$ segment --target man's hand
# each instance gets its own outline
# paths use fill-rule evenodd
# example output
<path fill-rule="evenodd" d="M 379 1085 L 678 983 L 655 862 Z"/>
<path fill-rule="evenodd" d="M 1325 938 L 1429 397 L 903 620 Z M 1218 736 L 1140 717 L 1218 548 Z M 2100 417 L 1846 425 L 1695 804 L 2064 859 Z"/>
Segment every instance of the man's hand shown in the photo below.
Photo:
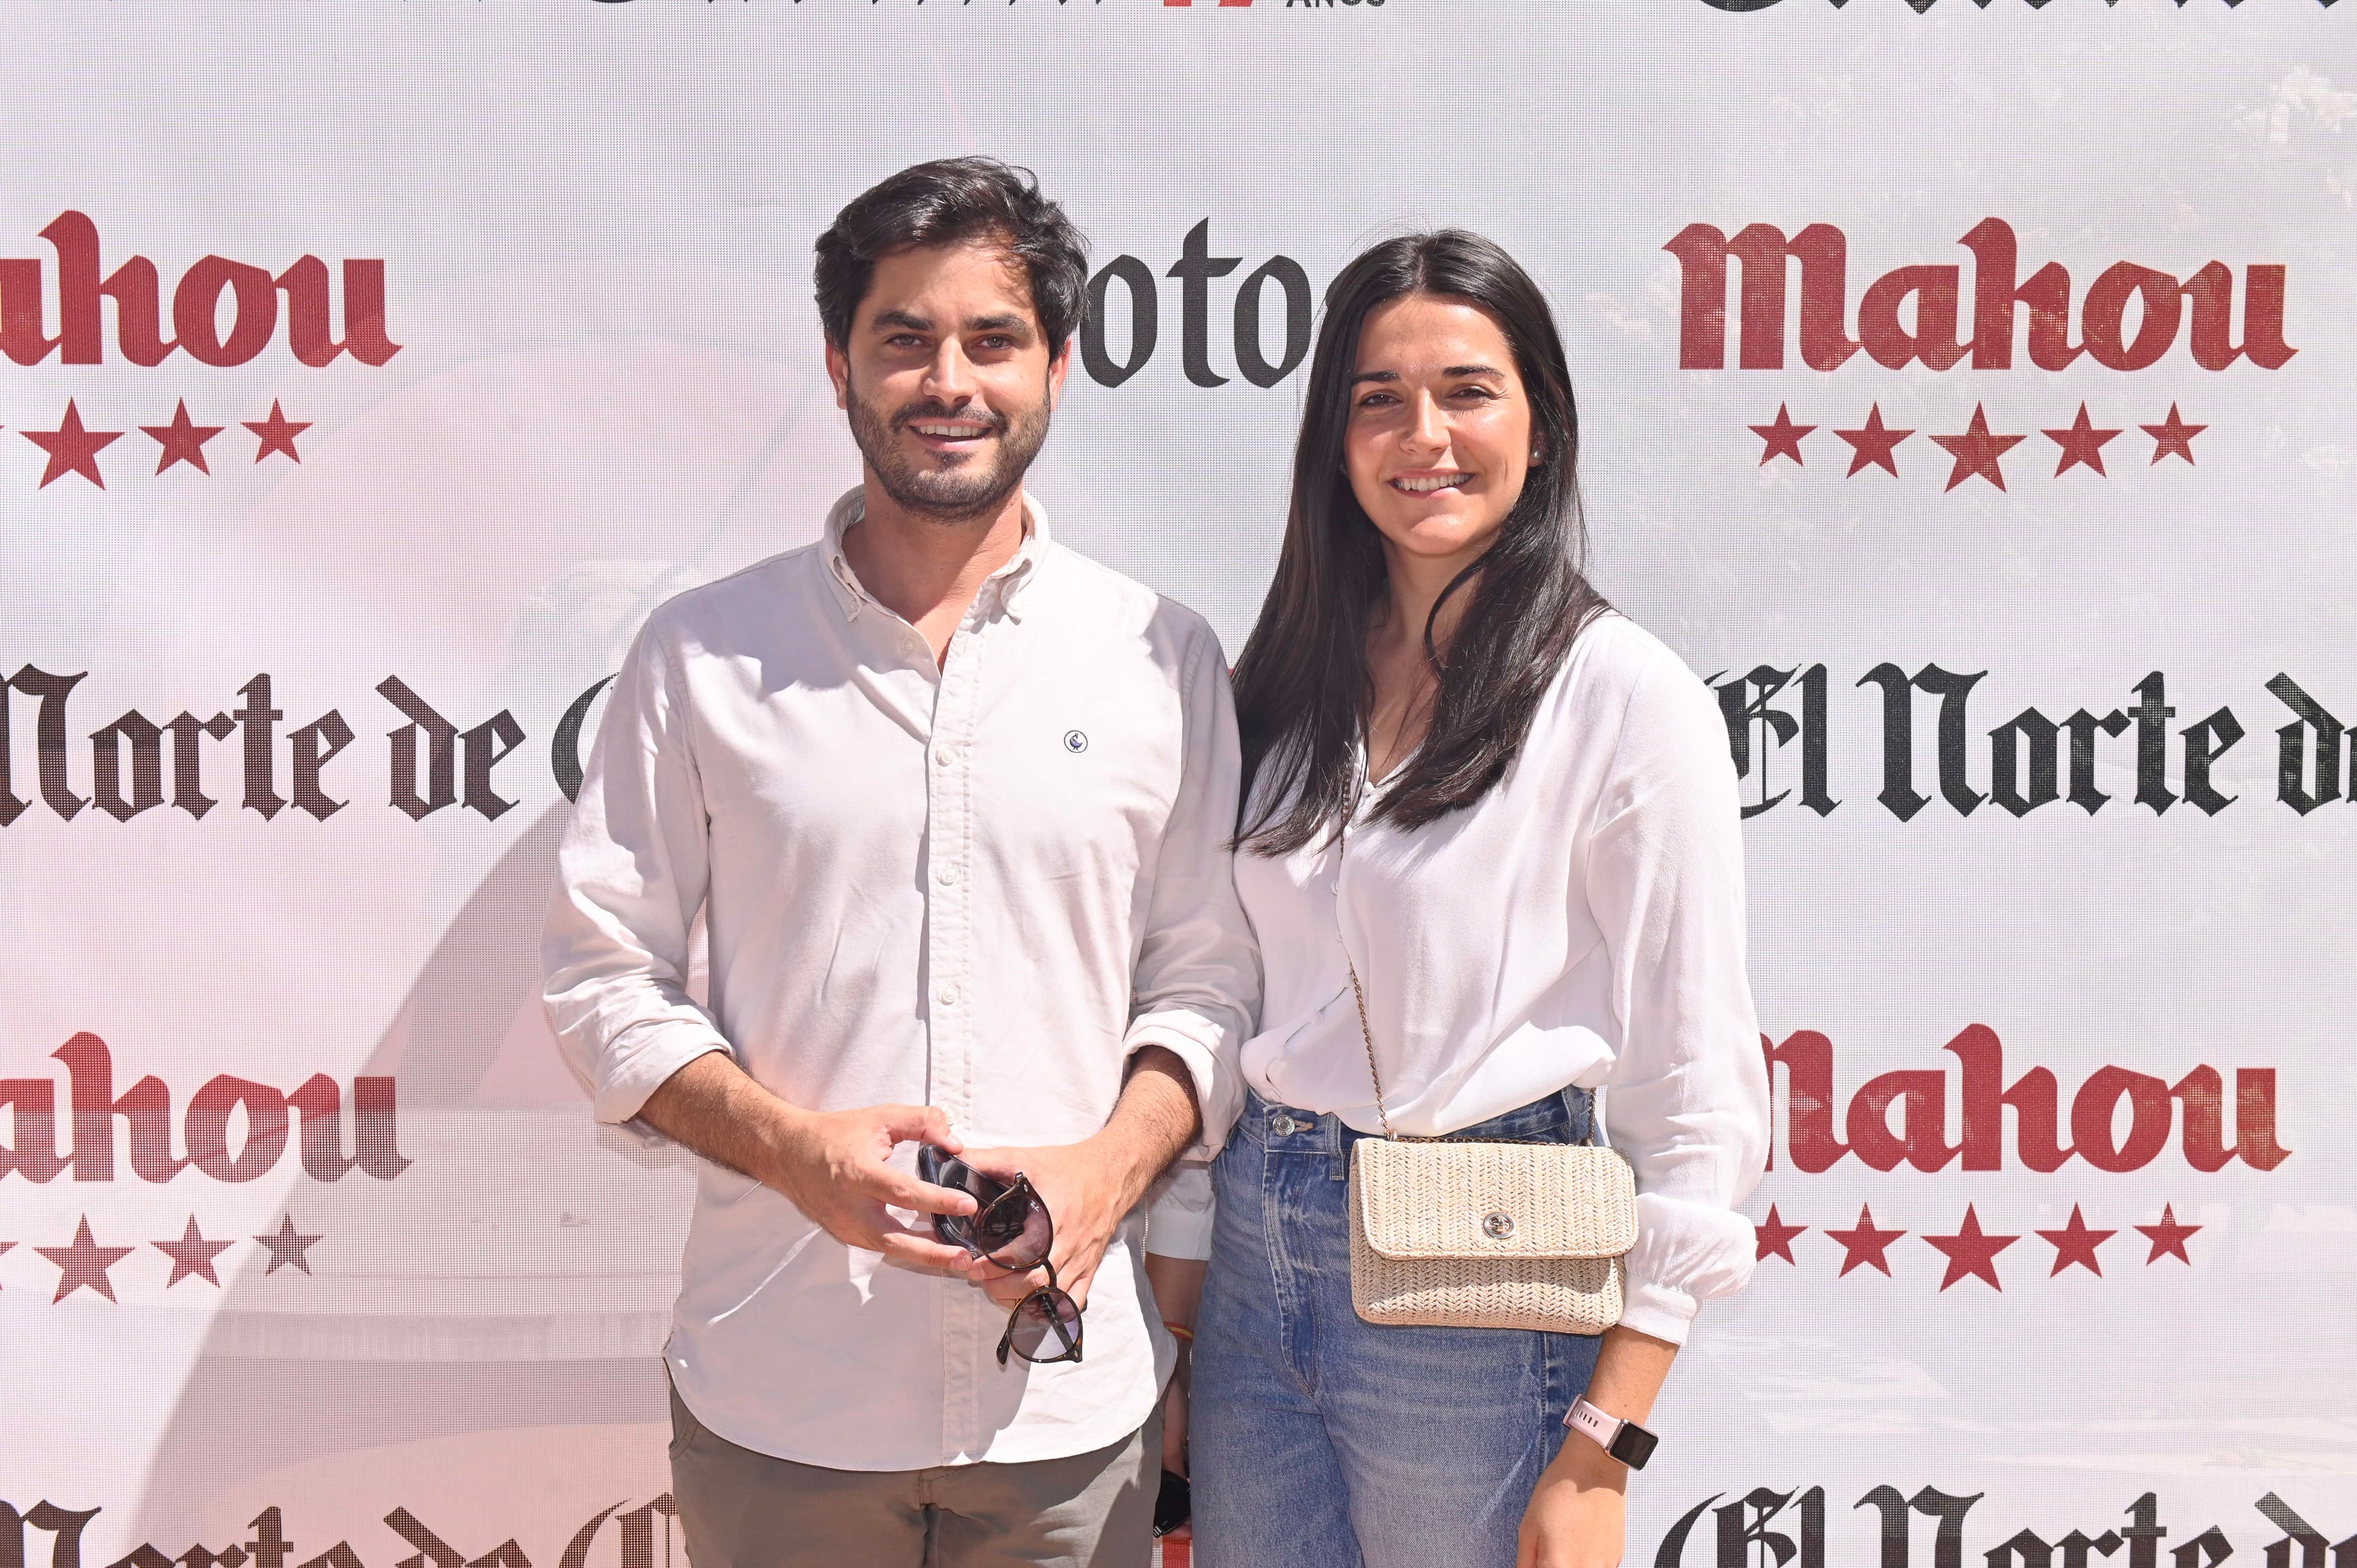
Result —
<path fill-rule="evenodd" d="M 941 1243 L 929 1231 L 901 1225 L 886 1211 L 887 1204 L 923 1213 L 972 1214 L 977 1206 L 969 1195 L 918 1181 L 886 1164 L 900 1141 L 930 1141 L 955 1153 L 960 1146 L 940 1110 L 895 1104 L 821 1114 L 792 1106 L 757 1083 L 724 1051 L 713 1050 L 686 1064 L 659 1087 L 640 1112 L 640 1119 L 701 1155 L 772 1187 L 833 1237 L 849 1246 L 879 1252 L 899 1265 L 942 1274 L 963 1274 L 968 1253 Z"/>
<path fill-rule="evenodd" d="M 969 1165 L 1006 1181 L 1018 1173 L 1027 1176 L 1052 1216 L 1055 1236 L 1050 1256 L 1060 1287 L 1085 1307 L 1089 1287 L 1115 1230 L 1200 1126 L 1190 1073 L 1174 1051 L 1146 1045 L 1133 1058 L 1121 1097 L 1103 1131 L 1081 1143 L 1063 1146 L 970 1150 L 963 1155 Z M 1013 1275 L 984 1260 L 969 1260 L 963 1271 L 1001 1305 L 1011 1308 L 1048 1282 L 1045 1269 Z"/>
<path fill-rule="evenodd" d="M 930 1273 L 962 1275 L 972 1259 L 963 1249 L 942 1244 L 930 1230 L 902 1225 L 887 1211 L 888 1204 L 920 1214 L 971 1215 L 978 1207 L 968 1194 L 922 1182 L 887 1165 L 900 1142 L 930 1142 L 956 1154 L 960 1147 L 942 1113 L 937 1108 L 889 1105 L 824 1113 L 800 1112 L 790 1121 L 773 1165 L 761 1178 L 830 1235 L 854 1248 L 881 1252 L 892 1262 Z"/>
<path fill-rule="evenodd" d="M 1010 1182 L 1017 1173 L 1026 1176 L 1052 1217 L 1054 1236 L 1050 1257 L 1060 1286 L 1084 1308 L 1091 1282 L 1119 1224 L 1138 1199 L 1121 1155 L 1104 1145 L 1101 1135 L 1072 1145 L 966 1151 L 964 1160 L 976 1169 Z M 1011 1273 L 986 1260 L 962 1258 L 960 1273 L 982 1284 L 993 1300 L 1010 1309 L 1049 1280 L 1045 1269 Z"/>
<path fill-rule="evenodd" d="M 1528 1504 L 1520 1528 L 1516 1568 L 1618 1568 L 1624 1553 L 1627 1468 L 1584 1435 L 1570 1434 L 1555 1461 L 1545 1469 Z"/>

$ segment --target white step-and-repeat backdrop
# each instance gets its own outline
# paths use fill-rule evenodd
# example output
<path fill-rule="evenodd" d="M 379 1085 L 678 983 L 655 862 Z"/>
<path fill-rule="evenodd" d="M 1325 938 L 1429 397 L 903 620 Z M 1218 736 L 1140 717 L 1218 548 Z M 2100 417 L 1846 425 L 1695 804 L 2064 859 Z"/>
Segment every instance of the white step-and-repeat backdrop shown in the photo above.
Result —
<path fill-rule="evenodd" d="M 1663 1455 L 1632 1489 L 1631 1560 L 1663 1567 L 2351 1568 L 2357 1561 L 2357 16 L 2313 0 L 682 0 L 104 5 L 20 3 L 0 57 L 0 1564 L 7 1568 L 648 1568 L 674 1562 L 659 1362 L 690 1192 L 685 1163 L 595 1132 L 539 1014 L 534 945 L 557 832 L 619 650 L 663 596 L 811 538 L 856 462 L 822 371 L 809 246 L 844 200 L 905 162 L 974 150 L 1032 165 L 1093 236 L 1096 315 L 1035 485 L 1067 542 L 1200 609 L 1237 648 L 1272 567 L 1316 295 L 1355 248 L 1406 226 L 1466 224 L 1504 242 L 1549 288 L 1572 348 L 1601 586 L 1719 688 L 1748 803 L 1754 977 L 1779 1104 L 1751 1292 L 1706 1312 L 1659 1413 Z"/>

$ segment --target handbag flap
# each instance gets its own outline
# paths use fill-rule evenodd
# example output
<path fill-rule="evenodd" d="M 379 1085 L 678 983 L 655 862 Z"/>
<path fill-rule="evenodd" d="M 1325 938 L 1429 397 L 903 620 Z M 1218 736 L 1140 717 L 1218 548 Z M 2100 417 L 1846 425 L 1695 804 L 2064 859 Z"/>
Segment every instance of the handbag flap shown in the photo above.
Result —
<path fill-rule="evenodd" d="M 1384 1258 L 1593 1258 L 1620 1256 L 1633 1247 L 1637 1233 L 1633 1174 L 1624 1156 L 1610 1147 L 1579 1144 L 1397 1141 L 1366 1137 L 1352 1149 L 1359 1223 L 1369 1245 Z"/>

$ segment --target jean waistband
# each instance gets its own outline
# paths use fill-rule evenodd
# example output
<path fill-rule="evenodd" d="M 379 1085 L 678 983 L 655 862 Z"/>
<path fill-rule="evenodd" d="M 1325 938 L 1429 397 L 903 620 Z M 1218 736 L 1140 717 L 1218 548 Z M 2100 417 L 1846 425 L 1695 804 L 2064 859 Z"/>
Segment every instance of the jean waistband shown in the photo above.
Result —
<path fill-rule="evenodd" d="M 1480 1122 L 1446 1134 L 1454 1141 L 1525 1141 L 1567 1144 L 1585 1142 L 1592 1135 L 1594 1097 L 1591 1090 L 1571 1086 Z M 1340 1155 L 1358 1140 L 1371 1135 L 1346 1125 L 1333 1113 L 1318 1113 L 1272 1101 L 1254 1090 L 1248 1090 L 1247 1102 L 1233 1136 L 1288 1153 Z"/>

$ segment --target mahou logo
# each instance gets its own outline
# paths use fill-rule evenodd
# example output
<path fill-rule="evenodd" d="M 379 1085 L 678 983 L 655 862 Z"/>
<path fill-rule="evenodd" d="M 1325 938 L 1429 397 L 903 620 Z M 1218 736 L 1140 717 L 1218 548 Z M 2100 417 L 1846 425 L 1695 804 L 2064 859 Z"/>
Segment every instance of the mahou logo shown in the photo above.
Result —
<path fill-rule="evenodd" d="M 299 1156 L 304 1171 L 317 1181 L 336 1182 L 355 1168 L 382 1182 L 396 1178 L 411 1163 L 398 1149 L 396 1085 L 392 1077 L 362 1076 L 352 1079 L 350 1154 L 347 1154 L 342 1090 L 333 1078 L 317 1073 L 288 1092 L 222 1073 L 210 1079 L 189 1097 L 180 1126 L 183 1155 L 173 1155 L 173 1091 L 162 1078 L 147 1074 L 117 1095 L 113 1054 L 104 1039 L 84 1030 L 52 1053 L 69 1072 L 70 1145 L 59 1148 L 56 1084 L 48 1078 L 0 1079 L 0 1107 L 12 1112 L 12 1142 L 0 1146 L 0 1180 L 16 1174 L 43 1184 L 69 1171 L 76 1183 L 117 1180 L 115 1121 L 127 1123 L 130 1169 L 141 1181 L 164 1184 L 189 1166 L 218 1182 L 240 1184 L 257 1180 L 277 1167 L 290 1143 L 289 1108 L 299 1117 Z M 242 1142 L 231 1131 L 242 1110 Z"/>
<path fill-rule="evenodd" d="M 54 256 L 0 258 L 0 353 L 17 365 L 96 366 L 116 359 L 142 368 L 160 367 L 178 354 L 212 368 L 247 365 L 278 341 L 301 367 L 323 368 L 344 357 L 379 368 L 402 350 L 387 326 L 385 263 L 381 258 L 347 258 L 340 264 L 340 311 L 337 280 L 326 260 L 305 253 L 279 272 L 212 253 L 189 265 L 167 293 L 159 268 L 146 256 L 134 254 L 108 270 L 94 221 L 81 210 L 68 209 L 39 231 Z M 134 420 L 115 428 L 96 428 L 70 394 L 54 429 L 20 428 L 16 433 L 43 454 L 38 489 L 73 475 L 100 491 L 107 489 L 101 454 L 129 435 Z M 158 445 L 154 478 L 180 468 L 209 477 L 213 471 L 206 446 L 231 427 L 231 415 L 207 424 L 176 395 L 167 418 L 159 398 L 153 424 L 136 423 L 137 431 Z M 291 417 L 274 395 L 265 417 L 233 420 L 254 437 L 253 464 L 274 456 L 300 464 L 299 439 L 313 423 Z"/>
<path fill-rule="evenodd" d="M 2275 371 L 2298 352 L 2285 338 L 2286 266 L 2246 263 L 2239 284 L 2229 263 L 2212 259 L 2185 277 L 2127 260 L 2104 266 L 2080 295 L 2065 264 L 2050 260 L 2025 276 L 2018 235 L 2002 218 L 1987 217 L 1959 237 L 1974 262 L 1967 324 L 1963 267 L 1953 263 L 1903 264 L 1875 279 L 1857 300 L 1853 336 L 1847 235 L 1831 223 L 1811 223 L 1790 236 L 1770 223 L 1752 223 L 1730 236 L 1711 223 L 1690 223 L 1663 246 L 1681 263 L 1680 369 L 1714 371 L 1727 367 L 1730 261 L 1740 264 L 1740 302 L 1735 306 L 1738 369 L 1772 371 L 1786 368 L 1790 263 L 1799 263 L 1798 357 L 1809 370 L 1830 373 L 1861 352 L 1893 371 L 1917 363 L 1942 372 L 1969 361 L 1975 371 L 2011 371 L 2022 317 L 2029 367 L 2059 372 L 2083 358 L 2119 372 L 2148 371 L 2185 340 L 2195 366 L 2218 372 L 2243 360 Z M 2106 425 L 2083 399 L 2033 428 L 2058 447 L 2055 479 L 2083 467 L 2095 478 L 2110 478 L 2104 448 L 2134 424 L 2153 441 L 2147 467 L 2173 457 L 2195 466 L 2194 439 L 2210 427 L 2152 397 L 2143 417 Z M 2032 426 L 2002 431 L 1978 402 L 1963 431 L 1920 433 L 1951 457 L 1947 491 L 1975 478 L 2006 490 L 2005 456 L 2029 439 Z M 1846 478 L 1875 470 L 1900 478 L 1898 447 L 1920 432 L 1886 420 L 1878 400 L 1853 426 L 1829 429 L 1850 448 Z M 1803 441 L 1826 424 L 1799 423 L 1782 402 L 1771 420 L 1748 426 L 1761 442 L 1759 467 L 1784 459 L 1806 468 Z M 2020 418 L 1999 406 L 1998 424 Z"/>
<path fill-rule="evenodd" d="M 97 225 L 80 210 L 67 210 L 38 232 L 53 247 L 57 336 L 48 336 L 43 320 L 50 264 L 40 258 L 0 258 L 0 352 L 22 367 L 38 364 L 54 353 L 67 365 L 100 364 L 107 359 L 103 300 L 113 303 L 115 352 L 133 364 L 150 368 L 182 351 L 207 366 L 237 366 L 253 360 L 278 337 L 283 319 L 286 347 L 302 365 L 322 368 L 346 353 L 368 366 L 383 366 L 402 348 L 387 335 L 384 261 L 350 258 L 341 263 L 341 337 L 338 333 L 328 264 L 317 256 L 304 254 L 275 275 L 263 267 L 210 254 L 197 262 L 177 281 L 169 298 L 171 338 L 164 337 L 165 301 L 159 271 L 147 257 L 134 254 L 110 272 L 103 271 Z M 223 298 L 231 302 L 227 328 L 221 327 Z"/>
<path fill-rule="evenodd" d="M 1961 1136 L 1948 1138 L 1949 1079 L 1943 1066 L 1882 1072 L 1859 1087 L 1846 1104 L 1846 1142 L 1836 1133 L 1834 1045 L 1824 1033 L 1801 1029 L 1779 1045 L 1761 1039 L 1771 1082 L 1781 1067 L 1788 1088 L 1787 1155 L 1794 1168 L 1814 1176 L 1854 1155 L 1874 1171 L 1891 1172 L 1902 1163 L 1930 1174 L 1960 1160 L 1964 1172 L 1998 1171 L 2012 1160 L 2034 1173 L 2053 1174 L 2076 1158 L 2106 1174 L 2139 1170 L 2160 1157 L 2177 1126 L 2183 1163 L 2193 1171 L 2214 1175 L 2237 1159 L 2255 1170 L 2271 1171 L 2291 1156 L 2276 1139 L 2276 1073 L 2274 1068 L 2237 1068 L 2231 1097 L 2220 1069 L 2197 1064 L 2174 1082 L 2118 1065 L 2099 1067 L 2080 1084 L 2065 1107 L 2061 1082 L 2049 1068 L 2032 1066 L 2007 1083 L 2003 1046 L 1994 1030 L 1975 1023 L 1944 1045 L 1960 1065 Z"/>
<path fill-rule="evenodd" d="M 1962 273 L 1956 264 L 1915 264 L 1896 268 L 1869 284 L 1857 307 L 1857 337 L 1848 335 L 1848 236 L 1835 225 L 1814 222 L 1790 238 L 1772 225 L 1754 222 L 1730 238 L 1712 224 L 1691 223 L 1664 246 L 1682 263 L 1681 369 L 1708 371 L 1726 367 L 1728 259 L 1742 263 L 1738 366 L 1747 371 L 1785 366 L 1788 258 L 1801 263 L 1799 355 L 1813 371 L 1833 371 L 1863 349 L 1876 362 L 1894 370 L 1916 361 L 1942 371 L 1970 359 L 1974 369 L 2000 370 L 2013 366 L 2018 310 L 2027 310 L 2029 360 L 2040 371 L 2061 371 L 2085 354 L 2113 371 L 2136 371 L 2156 365 L 2179 339 L 2190 314 L 2191 357 L 2203 370 L 2222 371 L 2243 357 L 2273 371 L 2298 352 L 2283 338 L 2287 270 L 2282 264 L 2248 264 L 2242 284 L 2243 343 L 2231 341 L 2237 294 L 2233 269 L 2212 260 L 2185 279 L 2126 260 L 2104 268 L 2075 305 L 2071 273 L 2052 261 L 2021 279 L 2018 238 L 2007 221 L 1991 216 L 1959 239 L 1974 258 L 1971 336 L 1961 337 Z M 2126 328 L 2129 302 L 2141 305 L 2133 335 Z"/>

